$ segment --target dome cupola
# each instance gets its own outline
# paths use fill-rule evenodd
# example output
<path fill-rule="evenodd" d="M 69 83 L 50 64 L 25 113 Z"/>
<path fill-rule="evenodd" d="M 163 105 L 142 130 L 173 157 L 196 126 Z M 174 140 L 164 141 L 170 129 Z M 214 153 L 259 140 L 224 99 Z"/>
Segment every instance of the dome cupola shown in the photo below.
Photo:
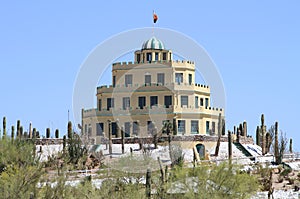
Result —
<path fill-rule="evenodd" d="M 142 46 L 142 50 L 148 49 L 152 49 L 163 50 L 165 49 L 164 45 L 160 40 L 153 36 L 154 37 L 152 37 L 144 42 Z"/>

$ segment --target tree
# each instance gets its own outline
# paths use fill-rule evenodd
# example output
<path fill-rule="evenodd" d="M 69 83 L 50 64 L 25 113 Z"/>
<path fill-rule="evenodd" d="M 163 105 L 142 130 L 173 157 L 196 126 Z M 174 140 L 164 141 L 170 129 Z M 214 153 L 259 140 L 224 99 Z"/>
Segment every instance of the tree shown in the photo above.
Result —
<path fill-rule="evenodd" d="M 266 146 L 268 153 L 271 149 L 274 141 L 275 133 L 275 125 L 272 125 L 268 130 L 268 132 L 266 136 L 267 145 Z"/>
<path fill-rule="evenodd" d="M 283 156 L 286 151 L 288 142 L 288 139 L 286 137 L 286 133 L 283 133 L 281 130 L 281 133 L 279 143 L 279 163 L 282 163 Z"/>

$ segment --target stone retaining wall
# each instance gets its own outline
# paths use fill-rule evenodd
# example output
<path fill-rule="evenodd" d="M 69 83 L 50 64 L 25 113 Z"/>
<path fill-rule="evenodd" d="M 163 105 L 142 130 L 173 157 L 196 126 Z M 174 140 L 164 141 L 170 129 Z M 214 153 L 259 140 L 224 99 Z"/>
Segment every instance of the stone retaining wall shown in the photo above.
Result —
<path fill-rule="evenodd" d="M 189 142 L 193 141 L 208 142 L 217 142 L 218 137 L 217 136 L 197 135 L 188 135 L 184 136 L 179 135 L 181 136 L 172 136 L 172 141 L 178 141 L 183 142 L 187 141 Z M 63 143 L 63 139 L 61 138 L 56 139 L 52 138 L 45 138 L 41 139 L 36 139 L 35 141 L 36 145 L 58 145 Z M 142 138 L 134 137 L 127 137 L 129 138 L 125 138 L 125 144 L 149 143 L 153 143 L 153 137 L 146 137 Z M 251 137 L 245 137 L 241 136 L 240 139 L 240 143 L 245 144 L 253 144 L 254 142 L 253 138 Z M 113 145 L 114 144 L 121 144 L 122 141 L 121 138 L 112 138 Z M 163 142 L 168 140 L 168 136 L 158 137 L 158 142 Z M 109 140 L 108 139 L 103 137 L 101 141 L 102 144 L 108 144 Z M 226 142 L 228 141 L 227 136 L 223 136 L 222 138 L 221 136 L 221 142 Z"/>

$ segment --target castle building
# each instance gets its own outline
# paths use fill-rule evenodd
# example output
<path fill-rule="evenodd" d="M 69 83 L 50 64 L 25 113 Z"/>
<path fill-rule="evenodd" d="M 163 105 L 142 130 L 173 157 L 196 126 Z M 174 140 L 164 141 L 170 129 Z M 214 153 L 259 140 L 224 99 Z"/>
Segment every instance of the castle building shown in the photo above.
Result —
<path fill-rule="evenodd" d="M 159 133 L 163 133 L 163 127 L 165 123 L 171 123 L 174 129 L 175 135 L 186 135 L 196 134 L 217 135 L 219 113 L 224 119 L 224 110 L 211 107 L 210 90 L 209 86 L 199 84 L 195 83 L 195 64 L 193 61 L 181 60 L 173 60 L 173 55 L 171 50 L 166 49 L 163 43 L 155 37 L 153 37 L 144 42 L 141 49 L 134 52 L 134 62 L 112 63 L 112 84 L 108 86 L 104 85 L 97 88 L 97 109 L 82 110 L 82 129 L 90 138 L 94 139 L 96 143 L 100 143 L 101 137 L 108 137 L 109 132 L 115 137 L 120 137 L 121 128 L 125 133 L 125 137 L 145 137 L 153 135 L 154 132 Z"/>

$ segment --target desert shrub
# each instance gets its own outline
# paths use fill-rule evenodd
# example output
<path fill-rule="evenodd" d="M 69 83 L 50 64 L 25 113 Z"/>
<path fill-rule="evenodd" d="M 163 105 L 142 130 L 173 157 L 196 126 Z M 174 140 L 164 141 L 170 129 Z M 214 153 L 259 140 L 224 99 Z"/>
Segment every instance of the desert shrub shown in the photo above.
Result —
<path fill-rule="evenodd" d="M 1 194 L 0 198 L 29 198 L 31 194 L 37 192 L 37 188 L 36 186 L 39 180 L 43 173 L 42 166 L 39 162 L 37 156 L 35 156 L 35 148 L 33 144 L 29 142 L 22 140 L 15 140 L 12 143 L 10 139 L 0 140 L 0 160 L 1 164 L 0 179 L 0 190 Z"/>
<path fill-rule="evenodd" d="M 179 198 L 248 198 L 254 193 L 258 190 L 259 186 L 256 176 L 245 173 L 239 173 L 240 167 L 236 165 L 225 163 L 218 165 L 207 165 L 201 166 L 191 169 L 186 168 L 174 170 L 175 174 L 171 174 L 177 178 L 170 179 L 167 191 L 176 191 L 178 190 L 184 195 Z M 190 170 L 189 172 L 186 170 Z"/>
<path fill-rule="evenodd" d="M 286 169 L 285 169 L 279 174 L 282 176 L 287 177 L 290 172 L 291 174 L 292 170 L 293 169 L 288 168 Z"/>

